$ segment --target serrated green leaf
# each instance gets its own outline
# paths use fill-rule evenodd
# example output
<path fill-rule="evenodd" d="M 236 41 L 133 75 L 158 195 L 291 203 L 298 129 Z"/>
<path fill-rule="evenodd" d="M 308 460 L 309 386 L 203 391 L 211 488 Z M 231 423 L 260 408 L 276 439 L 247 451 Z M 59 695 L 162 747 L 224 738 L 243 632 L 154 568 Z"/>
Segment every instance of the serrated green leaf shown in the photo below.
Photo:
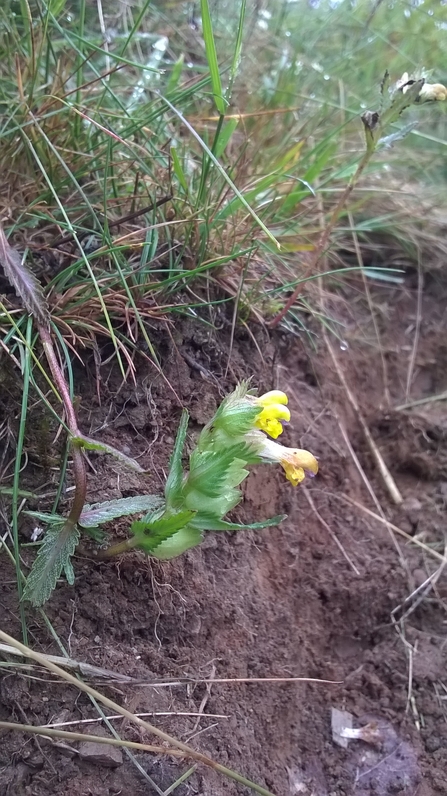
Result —
<path fill-rule="evenodd" d="M 111 455 L 139 473 L 145 473 L 146 471 L 135 460 L 109 445 L 87 437 L 83 435 L 71 436 L 71 440 L 74 445 L 90 450 Z"/>
<path fill-rule="evenodd" d="M 187 550 L 200 545 L 203 539 L 203 533 L 198 529 L 193 528 L 190 524 L 165 540 L 155 548 L 150 551 L 150 555 L 160 560 L 169 560 L 179 556 Z"/>
<path fill-rule="evenodd" d="M 23 596 L 23 600 L 28 600 L 36 607 L 43 605 L 48 599 L 56 586 L 57 581 L 64 570 L 67 580 L 71 585 L 74 581 L 74 574 L 70 559 L 74 552 L 80 537 L 79 531 L 70 524 L 66 523 L 63 527 L 50 527 L 46 533 L 27 580 Z"/>
<path fill-rule="evenodd" d="M 6 277 L 18 296 L 21 300 L 27 312 L 35 317 L 37 323 L 46 328 L 49 328 L 50 318 L 48 308 L 41 284 L 24 262 L 22 262 L 22 256 L 12 247 L 11 247 L 1 226 L 0 227 L 0 264 L 3 268 Z"/>
<path fill-rule="evenodd" d="M 164 541 L 172 537 L 184 528 L 196 515 L 196 511 L 184 510 L 174 514 L 164 515 L 151 521 L 137 521 L 131 524 L 131 529 L 138 541 L 136 546 L 148 553 L 152 552 L 156 548 Z"/>
<path fill-rule="evenodd" d="M 173 450 L 170 461 L 170 468 L 168 477 L 165 486 L 165 492 L 166 502 L 168 506 L 175 506 L 176 501 L 179 496 L 183 478 L 182 457 L 185 442 L 189 419 L 188 411 L 184 409 L 182 413 Z"/>
<path fill-rule="evenodd" d="M 245 465 L 249 463 L 254 464 L 259 462 L 260 458 L 251 445 L 243 442 L 228 446 L 226 450 L 210 451 L 201 452 L 196 449 L 191 456 L 191 466 L 189 475 L 183 491 L 185 495 L 190 490 L 196 490 L 210 497 L 219 497 L 224 489 L 236 486 L 244 480 L 246 474 Z"/>
<path fill-rule="evenodd" d="M 164 513 L 161 517 L 157 517 L 151 520 L 151 519 L 136 521 L 131 525 L 131 531 L 137 536 L 141 535 L 152 536 L 167 533 L 168 537 L 182 528 L 194 518 L 196 512 L 192 510 L 183 510 L 173 514 L 168 514 Z"/>
<path fill-rule="evenodd" d="M 64 521 L 64 517 L 60 515 L 56 514 L 46 513 L 35 511 L 28 510 L 23 513 L 49 525 L 54 524 L 63 525 Z"/>
<path fill-rule="evenodd" d="M 286 519 L 288 515 L 279 515 L 264 521 L 246 524 L 233 523 L 217 519 L 210 515 L 202 514 L 200 511 L 191 522 L 192 526 L 203 531 L 219 531 L 260 530 L 269 527 L 276 526 Z"/>
<path fill-rule="evenodd" d="M 138 495 L 105 502 L 85 505 L 78 524 L 85 528 L 92 528 L 116 518 L 143 512 L 153 511 L 159 508 L 164 504 L 164 500 L 161 496 L 155 495 Z"/>

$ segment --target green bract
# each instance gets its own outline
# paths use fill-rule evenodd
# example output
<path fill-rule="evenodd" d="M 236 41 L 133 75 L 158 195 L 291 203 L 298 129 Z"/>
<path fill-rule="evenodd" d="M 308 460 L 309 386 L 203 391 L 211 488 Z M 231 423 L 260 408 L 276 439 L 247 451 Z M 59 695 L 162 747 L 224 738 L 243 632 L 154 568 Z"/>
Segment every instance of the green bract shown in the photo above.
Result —
<path fill-rule="evenodd" d="M 314 472 L 318 470 L 316 460 L 309 452 L 285 448 L 276 443 L 273 456 L 264 430 L 276 438 L 282 431 L 282 422 L 289 420 L 290 413 L 285 407 L 287 396 L 277 390 L 256 398 L 248 388 L 248 382 L 242 382 L 223 401 L 212 418 L 201 431 L 196 445 L 189 458 L 189 469 L 184 473 L 181 461 L 186 435 L 188 415 L 184 412 L 179 428 L 165 490 L 166 506 L 164 512 L 146 516 L 143 521 L 131 527 L 134 533 L 138 524 L 140 538 L 134 537 L 133 544 L 160 559 L 172 558 L 197 545 L 202 541 L 204 531 L 213 531 L 264 527 L 279 523 L 284 517 L 275 517 L 264 522 L 247 525 L 227 523 L 222 518 L 242 500 L 240 486 L 249 474 L 248 466 L 265 461 L 276 461 L 281 463 L 291 483 L 297 483 L 304 478 L 304 466 Z M 172 518 L 182 513 L 185 518 L 189 511 L 190 515 L 181 528 L 173 533 Z M 169 532 L 160 542 L 160 522 L 170 520 Z M 142 526 L 145 538 L 141 539 Z"/>

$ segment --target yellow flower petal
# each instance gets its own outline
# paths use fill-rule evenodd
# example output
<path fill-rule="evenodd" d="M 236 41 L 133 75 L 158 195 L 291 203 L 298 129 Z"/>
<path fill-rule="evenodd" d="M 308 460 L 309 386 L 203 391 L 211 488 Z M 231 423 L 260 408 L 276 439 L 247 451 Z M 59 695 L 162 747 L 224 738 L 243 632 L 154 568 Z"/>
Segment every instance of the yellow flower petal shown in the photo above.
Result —
<path fill-rule="evenodd" d="M 318 471 L 318 463 L 315 457 L 307 450 L 289 448 L 281 445 L 266 438 L 260 451 L 260 455 L 266 460 L 279 462 L 284 470 L 287 478 L 292 484 L 296 486 L 304 479 L 306 471 L 315 475 Z"/>
<path fill-rule="evenodd" d="M 255 424 L 256 427 L 262 430 L 274 439 L 276 439 L 282 432 L 284 430 L 280 421 L 290 422 L 290 411 L 284 405 L 278 404 L 270 404 L 263 409 L 256 419 Z"/>
<path fill-rule="evenodd" d="M 447 90 L 445 86 L 441 84 L 433 84 L 425 83 L 422 87 L 418 97 L 418 101 L 422 102 L 429 101 L 445 101 L 447 97 Z"/>
<path fill-rule="evenodd" d="M 283 466 L 287 480 L 291 482 L 293 486 L 297 486 L 300 483 L 305 479 L 305 471 L 300 467 L 296 467 L 286 462 Z"/>
<path fill-rule="evenodd" d="M 256 402 L 261 404 L 263 406 L 268 406 L 272 404 L 288 404 L 288 396 L 284 392 L 277 390 L 273 390 L 268 392 L 257 398 L 256 397 Z"/>
<path fill-rule="evenodd" d="M 281 422 L 274 418 L 270 418 L 260 418 L 256 421 L 255 426 L 263 431 L 275 440 L 283 432 L 283 428 Z"/>

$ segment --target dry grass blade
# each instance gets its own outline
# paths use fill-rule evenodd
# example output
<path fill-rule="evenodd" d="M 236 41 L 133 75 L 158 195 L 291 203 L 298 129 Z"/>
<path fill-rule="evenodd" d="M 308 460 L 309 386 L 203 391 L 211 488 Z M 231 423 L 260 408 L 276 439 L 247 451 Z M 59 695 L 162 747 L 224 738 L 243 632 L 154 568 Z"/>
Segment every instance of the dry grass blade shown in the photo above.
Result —
<path fill-rule="evenodd" d="M 49 661 L 45 657 L 26 646 L 4 632 L 0 630 L 0 637 L 3 641 L 19 650 L 27 657 L 38 662 L 67 682 L 72 684 L 79 690 L 89 695 L 102 704 L 118 713 L 142 729 L 169 743 L 171 747 L 181 751 L 183 755 L 193 759 L 250 788 L 263 796 L 274 796 L 270 791 L 256 784 L 234 771 L 214 761 L 206 755 L 196 751 L 188 745 L 180 741 L 147 722 L 108 698 L 100 692 L 94 689 Z M 43 734 L 51 732 L 47 729 Z M 170 754 L 170 748 L 167 753 Z"/>
<path fill-rule="evenodd" d="M 406 539 L 410 543 L 415 545 L 424 550 L 428 554 L 435 558 L 443 564 L 447 563 L 445 556 L 439 553 L 417 538 L 412 536 L 399 527 L 395 525 L 383 517 L 364 506 L 360 503 L 351 498 L 345 494 L 340 495 L 333 495 L 339 498 L 362 510 L 365 513 L 374 519 L 383 524 L 390 530 Z"/>
<path fill-rule="evenodd" d="M 163 754 L 181 758 L 186 755 L 177 749 L 170 749 L 163 747 L 118 739 L 54 729 L 43 726 L 37 726 L 7 722 L 0 722 L 0 729 L 20 731 L 44 736 L 49 738 L 62 739 L 74 742 L 79 741 L 90 741 L 97 743 L 151 752 L 157 754 Z"/>
<path fill-rule="evenodd" d="M 155 688 L 181 686 L 189 684 L 250 684 L 306 682 L 329 684 L 338 684 L 342 682 L 317 678 L 295 677 L 267 677 L 245 678 L 222 678 L 202 679 L 190 677 L 186 677 L 173 681 L 158 680 L 154 681 L 149 681 L 133 677 L 60 656 L 46 655 L 39 653 L 41 657 L 54 664 L 74 670 L 85 676 L 106 679 L 106 680 Z M 0 644 L 0 652 L 15 656 L 28 657 L 23 651 L 8 644 Z"/>
<path fill-rule="evenodd" d="M 366 441 L 372 454 L 391 498 L 396 505 L 400 505 L 403 501 L 402 496 L 376 444 L 373 439 L 356 399 L 348 384 L 344 373 L 339 363 L 332 346 L 326 334 L 325 336 L 326 343 L 338 376 L 347 396 L 348 400 L 356 414 L 363 431 Z"/>
<path fill-rule="evenodd" d="M 346 551 L 338 538 L 334 532 L 318 511 L 311 495 L 307 488 L 303 486 L 302 490 L 311 508 L 318 520 L 329 534 L 343 555 L 346 560 L 357 575 L 360 576 L 360 572 Z"/>
<path fill-rule="evenodd" d="M 22 301 L 24 306 L 28 313 L 34 316 L 39 325 L 49 328 L 50 318 L 47 306 L 41 286 L 37 279 L 22 261 L 21 256 L 9 243 L 2 227 L 0 225 L 0 262 L 7 278 L 11 285 L 15 290 L 17 295 Z"/>
<path fill-rule="evenodd" d="M 135 682 L 135 678 L 112 671 L 81 662 L 72 659 L 59 656 L 49 655 L 43 656 L 49 661 L 56 664 L 73 670 L 85 676 L 116 682 L 127 683 Z M 24 653 L 11 645 L 4 644 L 0 644 L 0 653 L 4 653 L 21 657 L 25 657 Z"/>

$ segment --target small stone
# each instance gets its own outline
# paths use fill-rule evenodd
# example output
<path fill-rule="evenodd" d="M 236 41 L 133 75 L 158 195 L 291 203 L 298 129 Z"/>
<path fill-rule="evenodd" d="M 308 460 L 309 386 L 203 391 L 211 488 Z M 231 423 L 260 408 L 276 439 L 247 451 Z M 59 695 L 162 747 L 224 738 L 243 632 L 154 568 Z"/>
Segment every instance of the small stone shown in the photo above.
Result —
<path fill-rule="evenodd" d="M 106 767 L 114 768 L 123 764 L 123 754 L 119 747 L 101 743 L 97 743 L 93 741 L 85 741 L 80 744 L 78 752 L 80 757 L 84 760 L 88 762 Z M 101 737 L 109 737 L 107 732 L 103 727 L 99 726 L 90 730 L 89 734 Z"/>
<path fill-rule="evenodd" d="M 441 743 L 440 739 L 436 736 L 429 736 L 425 741 L 425 745 L 426 751 L 432 753 L 436 751 L 441 747 Z"/>
<path fill-rule="evenodd" d="M 408 513 L 417 512 L 422 509 L 422 504 L 416 497 L 412 496 L 407 496 L 403 502 L 401 507 L 404 511 Z"/>

